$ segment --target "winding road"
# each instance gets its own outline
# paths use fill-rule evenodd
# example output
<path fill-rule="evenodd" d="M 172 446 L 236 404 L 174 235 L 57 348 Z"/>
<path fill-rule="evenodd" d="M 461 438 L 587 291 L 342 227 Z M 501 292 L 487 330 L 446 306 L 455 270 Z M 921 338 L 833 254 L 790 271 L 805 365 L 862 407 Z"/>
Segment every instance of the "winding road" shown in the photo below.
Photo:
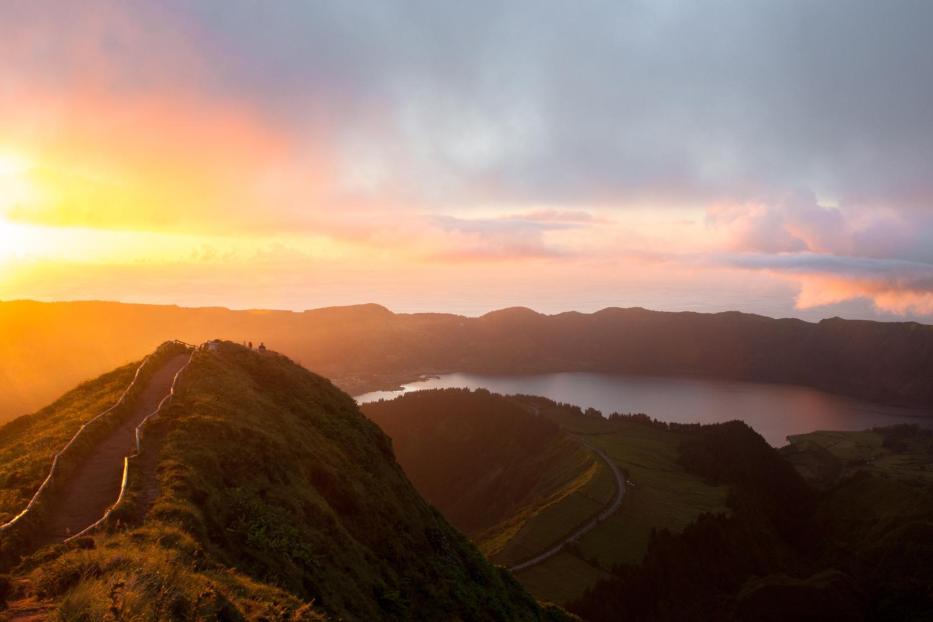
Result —
<path fill-rule="evenodd" d="M 557 544 L 538 555 L 508 569 L 513 572 L 517 572 L 538 564 L 560 553 L 565 545 L 578 539 L 595 528 L 598 524 L 617 511 L 621 504 L 625 491 L 625 480 L 617 465 L 600 449 L 587 444 L 585 445 L 599 456 L 609 467 L 614 476 L 617 487 L 616 495 L 611 504 L 588 522 L 577 529 Z"/>

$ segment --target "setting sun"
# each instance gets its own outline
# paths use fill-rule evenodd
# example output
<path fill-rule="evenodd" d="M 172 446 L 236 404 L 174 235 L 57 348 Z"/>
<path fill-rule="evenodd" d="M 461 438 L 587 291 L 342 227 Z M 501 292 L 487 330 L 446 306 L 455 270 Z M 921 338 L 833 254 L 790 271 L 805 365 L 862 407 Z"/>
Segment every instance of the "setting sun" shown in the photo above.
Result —
<path fill-rule="evenodd" d="M 15 153 L 9 152 L 4 152 L 0 151 L 0 177 L 14 176 L 19 175 L 27 171 L 31 165 L 28 159 Z"/>

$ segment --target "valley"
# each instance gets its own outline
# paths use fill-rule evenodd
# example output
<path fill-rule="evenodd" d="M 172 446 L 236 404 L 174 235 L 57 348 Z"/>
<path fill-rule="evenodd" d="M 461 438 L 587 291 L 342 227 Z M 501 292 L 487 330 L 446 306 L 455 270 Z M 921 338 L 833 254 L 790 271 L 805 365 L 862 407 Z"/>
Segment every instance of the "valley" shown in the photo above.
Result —
<path fill-rule="evenodd" d="M 517 404 L 525 410 L 524 426 L 510 429 L 494 428 L 499 443 L 513 443 L 541 427 L 555 424 L 582 449 L 598 457 L 590 484 L 555 503 L 522 508 L 513 513 L 523 521 L 520 529 L 504 534 L 509 543 L 500 549 L 492 549 L 485 543 L 489 533 L 466 531 L 493 561 L 511 567 L 517 578 L 540 600 L 569 603 L 601 580 L 618 564 L 638 562 L 645 553 L 653 530 L 662 529 L 678 532 L 704 512 L 727 512 L 725 486 L 710 486 L 677 464 L 677 451 L 683 435 L 660 426 L 648 426 L 622 418 L 607 420 L 596 412 L 534 396 L 500 396 L 481 390 L 472 392 L 450 389 L 412 393 L 391 401 L 363 404 L 363 412 L 385 427 L 399 453 L 399 461 L 428 500 L 437 505 L 456 524 L 444 503 L 418 482 L 418 465 L 409 461 L 406 446 L 433 446 L 429 469 L 444 480 L 452 467 L 450 445 L 439 443 L 432 429 L 454 426 L 468 432 L 458 435 L 458 442 L 472 448 L 470 464 L 481 473 L 477 477 L 497 477 L 511 481 L 524 462 L 539 462 L 542 456 L 513 449 L 517 465 L 498 473 L 471 442 L 472 426 L 489 426 L 489 416 Z M 624 494 L 619 497 L 617 484 L 603 457 L 623 476 Z M 490 508 L 492 499 L 473 499 L 476 508 Z M 420 425 L 410 425 L 411 418 L 420 419 Z M 463 489 L 454 486 L 459 499 Z M 580 467 L 581 476 L 590 476 Z"/>
<path fill-rule="evenodd" d="M 410 393 L 392 400 L 363 405 L 366 412 L 420 413 L 420 427 L 396 421 L 390 435 L 408 445 L 432 437 L 431 426 L 447 426 L 450 418 L 472 415 L 450 405 L 473 400 L 474 416 L 482 420 L 490 401 L 522 405 L 531 416 L 556 424 L 581 446 L 600 450 L 625 474 L 625 493 L 616 510 L 573 496 L 562 506 L 544 508 L 527 517 L 515 540 L 526 534 L 551 533 L 551 538 L 525 538 L 521 550 L 534 555 L 512 567 L 516 577 L 540 600 L 558 602 L 587 620 L 614 620 L 621 610 L 634 619 L 681 619 L 711 612 L 718 619 L 758 620 L 767 610 L 769 619 L 784 619 L 819 610 L 825 618 L 869 619 L 875 615 L 894 615 L 930 598 L 925 570 L 916 576 L 916 564 L 930 554 L 925 538 L 933 522 L 933 508 L 925 503 L 910 505 L 909 497 L 929 495 L 933 460 L 933 433 L 907 424 L 860 432 L 821 432 L 791 437 L 791 443 L 779 451 L 768 446 L 752 429 L 738 422 L 709 425 L 665 423 L 638 414 L 609 416 L 539 397 L 446 389 Z M 434 469 L 441 474 L 451 467 L 442 448 L 435 447 Z M 884 578 L 862 564 L 884 555 Z M 593 528 L 579 536 L 581 523 L 574 511 L 590 514 L 582 524 Z M 415 401 L 434 404 L 434 411 L 405 406 Z M 886 540 L 872 547 L 866 539 L 883 535 Z M 890 596 L 894 584 L 904 586 L 899 596 Z M 566 542 L 552 555 L 552 541 Z M 851 498 L 861 490 L 867 494 L 860 501 Z M 704 564 L 717 570 L 702 576 Z M 499 443 L 509 432 L 499 428 Z M 914 548 L 905 558 L 903 545 Z M 458 428 L 469 431 L 469 425 L 461 421 Z M 513 429 L 513 442 L 523 434 Z M 399 459 L 408 468 L 404 452 Z"/>

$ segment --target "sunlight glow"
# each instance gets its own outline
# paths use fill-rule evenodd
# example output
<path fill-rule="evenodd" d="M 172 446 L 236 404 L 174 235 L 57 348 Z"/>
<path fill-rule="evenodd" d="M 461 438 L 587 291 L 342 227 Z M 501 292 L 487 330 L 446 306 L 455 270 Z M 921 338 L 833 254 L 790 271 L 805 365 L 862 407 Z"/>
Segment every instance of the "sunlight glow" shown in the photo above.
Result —
<path fill-rule="evenodd" d="M 0 152 L 0 177 L 16 176 L 28 171 L 31 166 L 30 160 L 18 154 L 10 152 Z"/>
<path fill-rule="evenodd" d="M 0 217 L 5 212 L 30 199 L 35 195 L 35 189 L 29 177 L 33 165 L 29 159 L 13 152 L 0 151 Z M 0 243 L 5 242 L 4 238 L 0 236 Z"/>

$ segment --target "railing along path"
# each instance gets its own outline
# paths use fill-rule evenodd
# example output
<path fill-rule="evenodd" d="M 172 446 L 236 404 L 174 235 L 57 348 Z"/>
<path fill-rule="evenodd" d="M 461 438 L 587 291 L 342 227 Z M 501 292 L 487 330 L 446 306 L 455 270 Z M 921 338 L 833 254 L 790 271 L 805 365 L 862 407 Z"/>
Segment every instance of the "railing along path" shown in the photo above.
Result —
<path fill-rule="evenodd" d="M 135 452 L 131 455 L 124 457 L 124 465 L 120 489 L 117 500 L 109 507 L 100 519 L 80 532 L 65 539 L 65 543 L 88 535 L 107 522 L 112 513 L 120 506 L 125 497 L 128 483 L 131 460 L 139 456 L 141 452 L 141 444 L 144 426 L 153 418 L 159 414 L 166 405 L 170 404 L 175 394 L 176 385 L 180 376 L 190 364 L 196 349 L 193 349 L 186 363 L 174 375 L 170 391 L 160 402 L 155 410 L 147 416 L 135 429 Z"/>
<path fill-rule="evenodd" d="M 90 428 L 118 408 L 125 405 L 127 398 L 138 383 L 141 373 L 151 361 L 155 353 L 146 356 L 137 368 L 133 378 L 129 385 L 125 388 L 117 402 L 112 406 L 81 425 L 65 446 L 54 455 L 49 472 L 24 509 L 12 519 L 0 526 L 0 534 L 9 530 L 21 522 L 33 512 L 37 505 L 49 491 L 58 473 L 61 458 L 82 436 Z M 193 345 L 174 339 L 171 343 L 194 349 Z M 122 499 L 126 483 L 126 468 L 124 468 L 124 474 L 120 495 Z M 137 453 L 139 449 L 139 428 L 137 428 Z M 174 394 L 174 380 L 172 390 L 167 398 Z"/>

